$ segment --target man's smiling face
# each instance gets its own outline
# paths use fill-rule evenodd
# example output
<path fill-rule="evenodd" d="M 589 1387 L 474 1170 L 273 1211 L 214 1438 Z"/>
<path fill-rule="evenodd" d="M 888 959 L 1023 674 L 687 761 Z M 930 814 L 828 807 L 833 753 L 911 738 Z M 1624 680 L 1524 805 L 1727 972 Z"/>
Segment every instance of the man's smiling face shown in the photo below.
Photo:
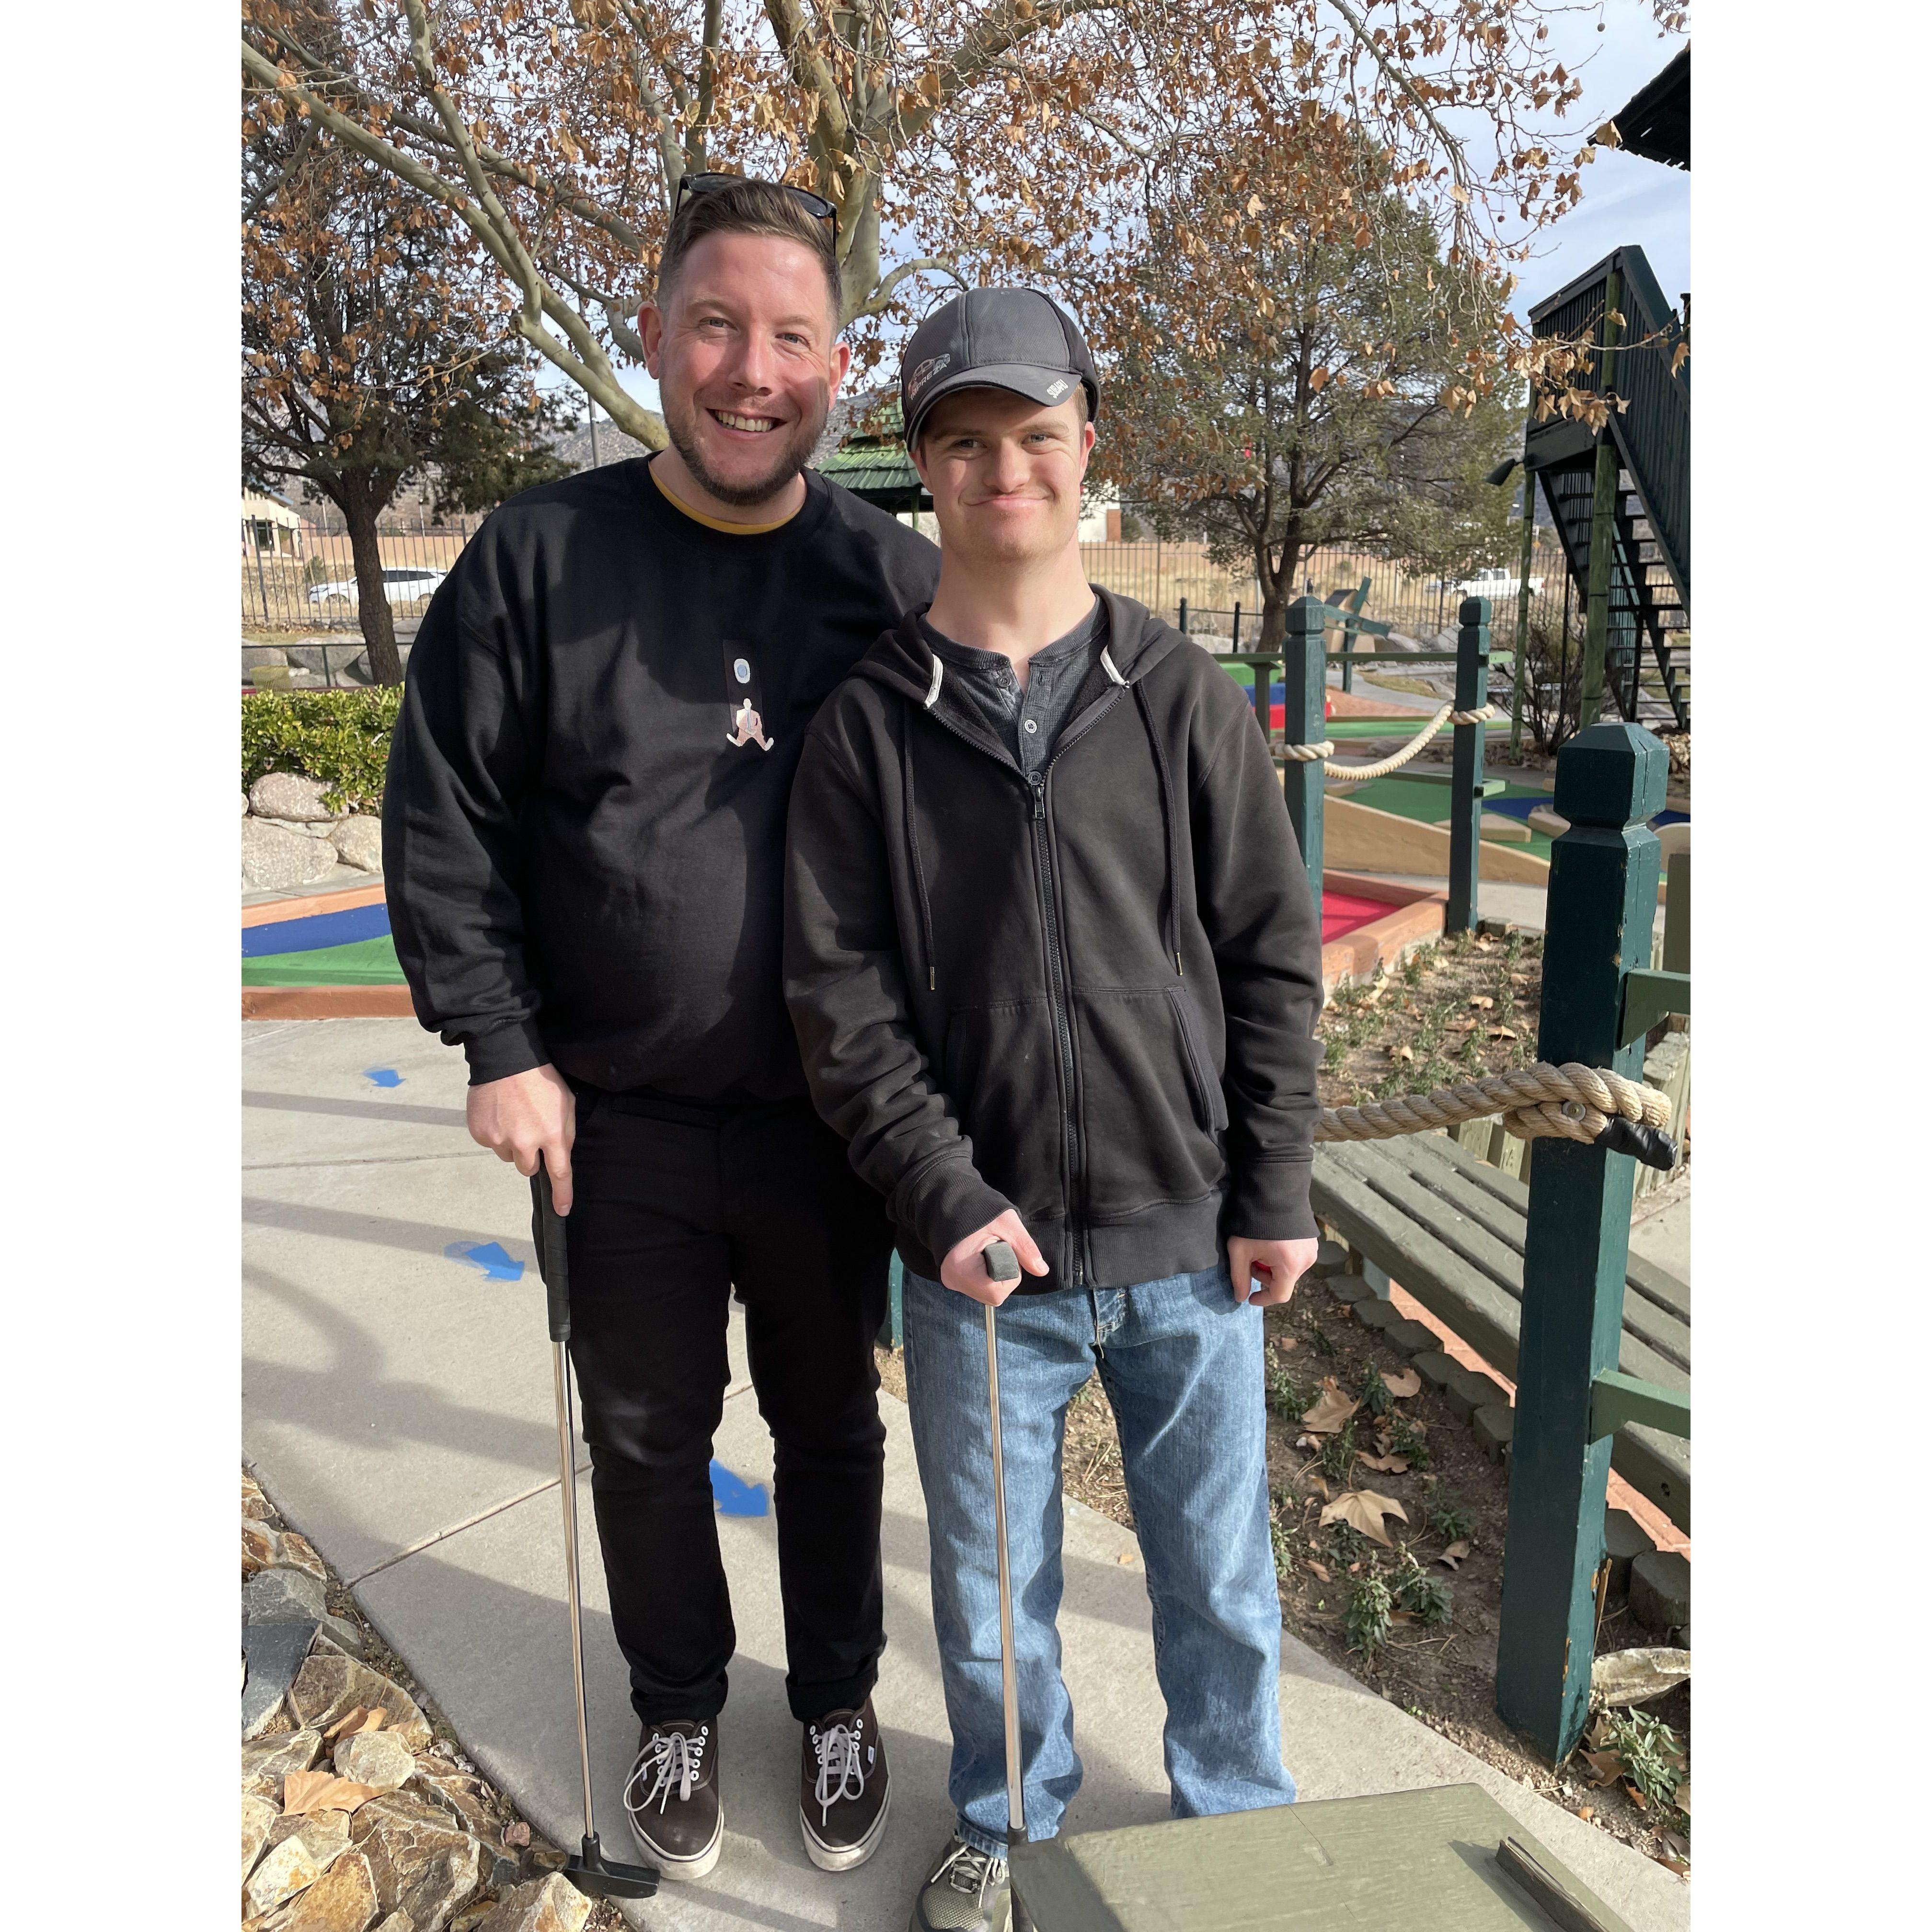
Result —
<path fill-rule="evenodd" d="M 640 316 L 650 371 L 658 378 L 668 434 L 680 458 L 699 484 L 721 502 L 746 508 L 767 502 L 796 477 L 823 430 L 828 411 L 849 362 L 849 348 L 838 340 L 824 267 L 803 244 L 770 236 L 722 232 L 704 236 L 684 259 L 665 308 L 646 307 Z"/>

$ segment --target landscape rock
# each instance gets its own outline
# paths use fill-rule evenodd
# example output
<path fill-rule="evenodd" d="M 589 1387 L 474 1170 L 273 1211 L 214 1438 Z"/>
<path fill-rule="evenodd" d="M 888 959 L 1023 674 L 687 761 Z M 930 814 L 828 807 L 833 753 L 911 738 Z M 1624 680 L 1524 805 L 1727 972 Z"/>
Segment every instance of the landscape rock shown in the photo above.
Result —
<path fill-rule="evenodd" d="M 418 1761 L 416 1787 L 426 1796 L 446 1807 L 467 1830 L 486 1843 L 497 1842 L 506 1820 L 490 1790 L 480 1779 L 453 1771 L 440 1772 L 427 1768 L 437 1760 Z"/>
<path fill-rule="evenodd" d="M 1513 1436 L 1514 1408 L 1501 1402 L 1487 1403 L 1474 1408 L 1470 1421 L 1477 1442 L 1492 1462 L 1501 1462 L 1507 1454 Z"/>
<path fill-rule="evenodd" d="M 338 815 L 322 802 L 327 787 L 322 781 L 294 773 L 270 772 L 256 779 L 248 792 L 250 811 L 258 818 L 286 821 L 328 823 Z"/>
<path fill-rule="evenodd" d="M 1387 1340 L 1401 1352 L 1412 1358 L 1440 1348 L 1441 1338 L 1424 1323 L 1409 1317 L 1391 1323 L 1384 1331 Z"/>
<path fill-rule="evenodd" d="M 322 1867 L 299 1835 L 290 1835 L 270 1850 L 260 1859 L 244 1886 L 244 1899 L 249 1913 L 254 1916 L 266 1915 L 286 1900 L 314 1882 L 321 1874 Z"/>
<path fill-rule="evenodd" d="M 430 1724 L 409 1693 L 377 1671 L 335 1651 L 313 1652 L 289 1694 L 289 1702 L 298 1720 L 322 1732 L 359 1705 L 369 1710 L 381 1709 L 387 1714 L 387 1727 L 413 1750 L 420 1750 L 430 1742 Z"/>
<path fill-rule="evenodd" d="M 398 1791 L 360 1806 L 352 1820 L 352 1833 L 375 1880 L 378 1901 L 383 1911 L 404 1910 L 424 1932 L 440 1932 L 452 1913 L 475 1894 L 482 1873 L 484 1850 L 474 1837 L 454 1824 L 441 1808 L 416 1794 Z"/>
<path fill-rule="evenodd" d="M 261 1568 L 280 1564 L 282 1558 L 280 1534 L 268 1523 L 244 1514 L 242 1527 L 242 1562 L 244 1574 Z"/>
<path fill-rule="evenodd" d="M 350 1814 L 340 1810 L 330 1810 L 280 1817 L 272 1825 L 268 1838 L 268 1850 L 275 1850 L 291 1838 L 298 1838 L 320 1870 L 325 1870 L 333 1860 L 350 1846 L 351 1840 Z"/>
<path fill-rule="evenodd" d="M 1427 1384 L 1438 1390 L 1443 1390 L 1460 1366 L 1438 1346 L 1432 1349 L 1417 1354 L 1412 1359 L 1412 1364 Z"/>
<path fill-rule="evenodd" d="M 1352 1306 L 1373 1297 L 1373 1292 L 1364 1277 L 1356 1274 L 1340 1274 L 1329 1277 L 1326 1285 L 1330 1294 L 1338 1300 Z"/>
<path fill-rule="evenodd" d="M 1352 1304 L 1355 1319 L 1360 1325 L 1373 1331 L 1385 1332 L 1404 1318 L 1390 1302 L 1384 1301 L 1370 1293 Z"/>
<path fill-rule="evenodd" d="M 313 1768 L 323 1742 L 318 1731 L 310 1728 L 244 1744 L 242 1750 L 241 1774 L 243 1790 L 277 1803 L 278 1810 L 281 1781 L 288 1773 Z"/>
<path fill-rule="evenodd" d="M 330 842 L 250 818 L 242 823 L 242 875 L 244 890 L 284 890 L 317 882 L 330 873 L 337 862 L 335 848 Z"/>
<path fill-rule="evenodd" d="M 495 1910 L 481 1922 L 476 1932 L 580 1932 L 591 1912 L 591 1902 L 560 1874 L 554 1874 L 520 1886 L 500 1901 Z"/>
<path fill-rule="evenodd" d="M 417 1932 L 414 1922 L 406 1912 L 398 1911 L 386 1915 L 374 1929 L 374 1932 Z M 456 1922 L 452 1921 L 453 1928 Z"/>
<path fill-rule="evenodd" d="M 386 1792 L 400 1790 L 415 1774 L 417 1760 L 401 1739 L 386 1730 L 346 1736 L 335 1745 L 332 1762 L 338 1775 Z"/>
<path fill-rule="evenodd" d="M 255 1480 L 244 1472 L 242 1477 L 242 1514 L 244 1518 L 260 1520 L 269 1518 L 273 1514 L 272 1507 Z"/>
<path fill-rule="evenodd" d="M 496 1908 L 500 1900 L 493 1898 L 476 1900 L 463 1908 L 450 1920 L 448 1932 L 475 1932 Z"/>
<path fill-rule="evenodd" d="M 321 1878 L 257 1927 L 244 1927 L 244 1932 L 366 1932 L 379 1912 L 375 1888 L 367 1860 L 352 1851 L 336 1858 Z"/>
<path fill-rule="evenodd" d="M 278 1620 L 247 1624 L 242 1632 L 245 1672 L 242 1698 L 242 1734 L 244 1741 L 260 1738 L 268 1731 L 307 1658 L 318 1624 L 313 1621 L 291 1622 Z"/>
<path fill-rule="evenodd" d="M 286 1566 L 298 1569 L 326 1582 L 328 1573 L 322 1559 L 308 1540 L 292 1531 L 284 1531 L 281 1533 L 281 1562 Z"/>
<path fill-rule="evenodd" d="M 330 1613 L 322 1618 L 322 1634 L 338 1648 L 354 1658 L 362 1659 L 367 1656 L 367 1640 L 359 1627 L 347 1618 Z"/>
<path fill-rule="evenodd" d="M 302 1622 L 320 1623 L 326 1614 L 322 1583 L 304 1570 L 279 1566 L 262 1569 L 245 1585 L 242 1595 L 244 1620 L 250 1624 Z"/>
<path fill-rule="evenodd" d="M 346 818 L 333 828 L 329 836 L 342 862 L 372 873 L 382 870 L 382 841 L 380 819 L 368 814 L 355 814 Z"/>
<path fill-rule="evenodd" d="M 1470 1421 L 1478 1408 L 1505 1401 L 1504 1393 L 1491 1378 L 1457 1364 L 1452 1374 L 1443 1382 L 1442 1392 L 1446 1403 L 1460 1420 Z"/>
<path fill-rule="evenodd" d="M 1690 1613 L 1690 1564 L 1682 1554 L 1652 1548 L 1638 1555 L 1632 1562 L 1628 1598 L 1634 1617 L 1643 1628 L 1658 1633 L 1688 1626 Z"/>
<path fill-rule="evenodd" d="M 1605 1514 L 1606 1552 L 1611 1565 L 1609 1588 L 1613 1594 L 1628 1589 L 1632 1564 L 1636 1557 L 1654 1547 L 1648 1534 L 1627 1510 L 1607 1507 Z"/>
<path fill-rule="evenodd" d="M 1341 1244 L 1329 1238 L 1322 1238 L 1318 1241 L 1317 1256 L 1307 1272 L 1316 1278 L 1328 1278 L 1345 1272 L 1347 1268 L 1348 1250 Z"/>
<path fill-rule="evenodd" d="M 241 1796 L 241 1880 L 244 1882 L 267 1844 L 268 1834 L 278 1816 L 276 1807 L 266 1798 L 244 1791 Z"/>

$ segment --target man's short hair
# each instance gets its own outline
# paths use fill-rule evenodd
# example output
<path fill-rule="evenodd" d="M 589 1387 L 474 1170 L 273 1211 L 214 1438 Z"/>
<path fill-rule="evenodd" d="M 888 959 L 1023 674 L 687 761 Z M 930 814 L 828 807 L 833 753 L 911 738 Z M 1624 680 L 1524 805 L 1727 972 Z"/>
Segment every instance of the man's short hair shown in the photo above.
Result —
<path fill-rule="evenodd" d="M 685 261 L 696 244 L 709 234 L 736 233 L 794 242 L 814 254 L 823 266 L 836 333 L 842 320 L 842 284 L 831 222 L 814 215 L 787 189 L 778 184 L 748 178 L 688 196 L 671 224 L 660 259 L 656 299 L 659 308 L 667 307 Z"/>

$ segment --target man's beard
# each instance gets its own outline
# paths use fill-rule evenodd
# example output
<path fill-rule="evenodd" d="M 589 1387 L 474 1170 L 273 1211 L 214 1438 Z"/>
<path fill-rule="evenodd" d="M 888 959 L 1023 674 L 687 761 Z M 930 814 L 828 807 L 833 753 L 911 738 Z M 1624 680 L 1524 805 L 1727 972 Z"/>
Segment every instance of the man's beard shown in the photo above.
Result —
<path fill-rule="evenodd" d="M 716 476 L 704 460 L 696 434 L 698 404 L 694 398 L 684 411 L 676 411 L 664 398 L 664 414 L 668 438 L 692 476 L 715 500 L 735 507 L 752 507 L 769 501 L 800 473 L 824 430 L 829 409 L 829 398 L 812 414 L 802 417 L 789 432 L 777 429 L 766 433 L 776 447 L 772 467 L 764 478 L 752 484 L 733 483 Z"/>

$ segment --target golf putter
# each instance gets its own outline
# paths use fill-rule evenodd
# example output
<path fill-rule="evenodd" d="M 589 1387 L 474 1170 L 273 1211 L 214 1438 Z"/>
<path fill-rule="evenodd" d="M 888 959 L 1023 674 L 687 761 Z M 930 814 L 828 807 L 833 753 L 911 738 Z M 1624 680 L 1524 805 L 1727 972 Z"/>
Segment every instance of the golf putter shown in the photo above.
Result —
<path fill-rule="evenodd" d="M 532 1182 L 538 1228 L 538 1266 L 546 1288 L 549 1330 L 552 1341 L 576 1717 L 583 1789 L 584 1832 L 580 1853 L 568 1856 L 562 1870 L 566 1879 L 587 1897 L 610 1899 L 644 1899 L 657 1894 L 660 1875 L 656 1868 L 607 1860 L 602 1852 L 595 1822 L 584 1676 L 571 1374 L 566 1347 L 570 1330 L 568 1274 L 565 1227 L 554 1207 L 548 1170 L 541 1160 Z"/>
<path fill-rule="evenodd" d="M 1010 1874 L 1012 1846 L 1026 1843 L 1010 1576 L 996 1339 L 996 1307 L 984 1304 L 997 1556 L 1000 1639 L 1009 1821 L 1008 1840 Z M 998 1283 L 1019 1280 L 1021 1270 L 1012 1246 L 1004 1240 L 994 1240 L 982 1252 L 988 1278 Z"/>

